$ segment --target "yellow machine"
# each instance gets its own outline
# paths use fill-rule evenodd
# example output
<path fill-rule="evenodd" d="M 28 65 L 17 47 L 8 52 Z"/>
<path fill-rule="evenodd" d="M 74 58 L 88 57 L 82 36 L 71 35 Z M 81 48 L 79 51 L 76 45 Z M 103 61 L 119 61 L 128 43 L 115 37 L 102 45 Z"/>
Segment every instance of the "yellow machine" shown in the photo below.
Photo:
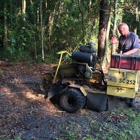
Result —
<path fill-rule="evenodd" d="M 121 97 L 134 98 L 137 96 L 139 96 L 138 90 L 139 86 L 139 71 L 135 70 L 120 69 L 116 68 L 110 68 L 108 73 L 107 90 L 107 94 L 110 95 L 117 96 Z"/>
<path fill-rule="evenodd" d="M 108 74 L 107 80 L 105 79 L 104 74 L 102 70 L 96 68 L 96 64 L 99 63 L 98 59 L 96 55 L 96 51 L 94 49 L 94 45 L 91 41 L 89 44 L 81 47 L 79 52 L 72 52 L 72 55 L 66 51 L 62 51 L 57 53 L 60 57 L 59 56 L 59 61 L 57 66 L 53 67 L 53 69 L 45 74 L 41 84 L 41 88 L 44 93 L 48 99 L 60 109 L 71 113 L 75 112 L 81 108 L 85 107 L 93 110 L 100 111 L 110 110 L 114 108 L 116 104 L 116 100 L 121 97 L 129 98 L 133 101 L 136 96 L 139 96 L 138 90 L 139 82 L 139 70 L 133 70 L 118 68 L 110 68 Z M 67 63 L 63 64 L 62 61 L 65 57 L 71 59 L 71 63 Z M 130 102 L 130 104 L 134 105 L 134 102 Z"/>

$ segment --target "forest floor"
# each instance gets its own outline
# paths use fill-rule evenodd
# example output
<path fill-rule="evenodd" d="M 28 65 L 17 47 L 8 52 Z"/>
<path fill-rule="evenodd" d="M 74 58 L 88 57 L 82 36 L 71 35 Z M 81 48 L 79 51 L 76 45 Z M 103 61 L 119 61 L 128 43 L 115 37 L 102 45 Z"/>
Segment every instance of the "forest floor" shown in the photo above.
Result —
<path fill-rule="evenodd" d="M 20 63 L 21 64 L 13 63 L 1 63 L 0 66 L 0 140 L 123 140 L 129 140 L 129 138 L 132 140 L 140 140 L 140 123 L 139 119 L 137 120 L 140 116 L 140 111 L 137 109 L 129 108 L 126 103 L 122 101 L 117 104 L 116 108 L 112 111 L 94 112 L 96 111 L 86 109 L 82 109 L 74 113 L 67 113 L 56 108 L 49 100 L 45 99 L 40 89 L 40 83 L 42 79 L 42 75 L 52 67 L 44 63 L 42 64 Z M 138 98 L 137 103 L 137 108 L 140 108 L 140 102 Z"/>

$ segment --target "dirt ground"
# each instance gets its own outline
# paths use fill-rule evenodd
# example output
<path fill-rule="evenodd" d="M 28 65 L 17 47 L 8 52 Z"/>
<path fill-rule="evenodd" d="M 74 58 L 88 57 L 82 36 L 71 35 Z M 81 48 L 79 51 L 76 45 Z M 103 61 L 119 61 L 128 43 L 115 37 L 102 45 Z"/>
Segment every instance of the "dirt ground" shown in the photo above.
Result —
<path fill-rule="evenodd" d="M 65 140 L 70 140 L 73 136 L 73 139 L 80 140 L 85 140 L 89 137 L 95 137 L 91 124 L 93 121 L 102 122 L 108 117 L 109 112 L 97 112 L 90 110 L 86 109 L 82 109 L 75 113 L 67 113 L 60 110 L 55 107 L 49 100 L 45 99 L 40 89 L 40 83 L 42 79 L 42 74 L 49 70 L 51 66 L 46 64 L 37 64 L 39 65 L 31 64 L 27 64 L 23 63 L 21 64 L 1 63 L 0 66 L 0 139 L 3 140 L 15 139 L 16 140 L 56 140 L 60 139 Z M 121 107 L 128 108 L 125 104 L 121 104 Z M 98 135 L 99 140 L 101 135 Z M 74 130 L 74 136 L 72 132 L 73 132 Z"/>

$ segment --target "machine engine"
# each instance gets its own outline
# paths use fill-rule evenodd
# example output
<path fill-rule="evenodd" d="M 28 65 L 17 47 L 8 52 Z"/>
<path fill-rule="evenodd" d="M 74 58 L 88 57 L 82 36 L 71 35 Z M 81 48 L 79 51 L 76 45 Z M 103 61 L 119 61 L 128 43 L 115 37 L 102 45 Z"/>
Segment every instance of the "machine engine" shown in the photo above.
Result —
<path fill-rule="evenodd" d="M 87 44 L 89 45 L 84 45 L 80 46 L 79 52 L 72 52 L 72 54 L 71 58 L 80 64 L 77 65 L 77 69 L 79 72 L 80 76 L 85 76 L 87 78 L 92 78 L 92 75 L 94 71 L 96 68 L 96 64 L 98 60 L 96 53 L 96 50 L 94 48 L 94 43 L 90 42 L 90 43 Z"/>

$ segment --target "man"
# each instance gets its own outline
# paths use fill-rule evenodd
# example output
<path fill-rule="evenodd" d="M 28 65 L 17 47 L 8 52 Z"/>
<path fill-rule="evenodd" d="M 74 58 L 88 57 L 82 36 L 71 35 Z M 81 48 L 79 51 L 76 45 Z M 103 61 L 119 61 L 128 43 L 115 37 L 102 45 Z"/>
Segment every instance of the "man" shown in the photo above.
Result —
<path fill-rule="evenodd" d="M 139 37 L 134 33 L 129 31 L 129 28 L 127 24 L 125 23 L 121 23 L 118 27 L 118 29 L 121 35 L 119 39 L 118 53 L 125 55 L 138 55 L 139 45 Z M 132 107 L 135 107 L 135 98 L 133 99 L 129 99 L 130 103 L 131 108 Z"/>
<path fill-rule="evenodd" d="M 129 55 L 138 55 L 139 45 L 139 40 L 138 36 L 134 33 L 129 31 L 129 28 L 127 24 L 125 23 L 121 23 L 118 27 L 118 29 L 121 35 L 119 39 L 119 42 L 118 51 L 120 54 Z"/>

